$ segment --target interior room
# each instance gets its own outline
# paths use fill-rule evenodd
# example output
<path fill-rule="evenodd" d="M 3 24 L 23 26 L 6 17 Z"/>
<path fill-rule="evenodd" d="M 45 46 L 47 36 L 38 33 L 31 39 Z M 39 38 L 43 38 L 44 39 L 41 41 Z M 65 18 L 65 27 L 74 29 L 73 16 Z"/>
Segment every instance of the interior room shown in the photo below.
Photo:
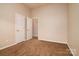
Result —
<path fill-rule="evenodd" d="M 79 50 L 78 52 L 79 46 L 78 47 L 79 43 L 79 26 L 77 25 L 79 25 L 78 21 L 79 23 L 79 15 L 78 17 L 79 13 L 79 5 L 77 2 L 76 4 L 72 3 L 0 3 L 0 56 L 78 56 L 79 54 Z"/>

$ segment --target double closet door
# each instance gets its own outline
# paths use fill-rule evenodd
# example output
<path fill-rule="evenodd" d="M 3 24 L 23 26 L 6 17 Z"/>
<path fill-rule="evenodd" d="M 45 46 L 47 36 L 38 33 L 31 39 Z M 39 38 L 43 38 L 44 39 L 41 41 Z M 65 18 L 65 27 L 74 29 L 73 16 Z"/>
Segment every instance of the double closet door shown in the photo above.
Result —
<path fill-rule="evenodd" d="M 32 19 L 28 17 L 25 17 L 24 15 L 17 13 L 15 15 L 15 39 L 16 43 L 22 42 L 23 41 L 28 40 L 32 38 Z"/>

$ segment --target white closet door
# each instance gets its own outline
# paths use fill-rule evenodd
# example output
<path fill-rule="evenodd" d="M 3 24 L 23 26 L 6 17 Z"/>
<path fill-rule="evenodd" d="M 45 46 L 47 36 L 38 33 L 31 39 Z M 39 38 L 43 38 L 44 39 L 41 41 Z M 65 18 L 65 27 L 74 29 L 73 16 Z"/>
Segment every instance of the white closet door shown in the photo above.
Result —
<path fill-rule="evenodd" d="M 15 35 L 16 43 L 17 43 L 21 42 L 25 40 L 25 16 L 22 15 L 18 13 L 16 13 L 15 18 Z"/>
<path fill-rule="evenodd" d="M 32 39 L 32 19 L 28 17 L 27 18 L 27 40 Z"/>

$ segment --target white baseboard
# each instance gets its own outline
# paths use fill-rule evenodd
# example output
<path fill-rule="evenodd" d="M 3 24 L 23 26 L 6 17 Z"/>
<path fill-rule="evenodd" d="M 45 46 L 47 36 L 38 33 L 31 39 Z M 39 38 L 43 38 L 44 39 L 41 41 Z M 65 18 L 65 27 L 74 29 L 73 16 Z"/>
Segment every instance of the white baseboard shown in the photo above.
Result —
<path fill-rule="evenodd" d="M 10 47 L 19 43 L 21 42 L 15 42 L 15 43 L 5 46 L 0 48 L 0 50 Z M 24 41 L 26 41 L 25 39 Z M 23 41 L 22 40 L 22 42 L 23 42 Z"/>
<path fill-rule="evenodd" d="M 51 42 L 55 42 L 58 43 L 67 44 L 67 42 L 55 41 L 51 40 L 41 39 L 37 39 L 40 40 Z"/>
<path fill-rule="evenodd" d="M 75 55 L 76 57 L 76 49 L 72 49 L 69 45 L 70 44 L 67 44 L 70 50 L 74 57 Z"/>
<path fill-rule="evenodd" d="M 10 47 L 19 43 L 13 43 L 15 44 L 8 45 L 0 48 L 0 50 Z"/>

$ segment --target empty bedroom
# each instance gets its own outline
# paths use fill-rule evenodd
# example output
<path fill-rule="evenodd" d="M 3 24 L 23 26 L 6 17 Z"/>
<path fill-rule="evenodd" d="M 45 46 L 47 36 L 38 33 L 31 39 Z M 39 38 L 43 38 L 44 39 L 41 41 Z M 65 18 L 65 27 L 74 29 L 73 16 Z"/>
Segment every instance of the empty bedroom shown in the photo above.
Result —
<path fill-rule="evenodd" d="M 79 46 L 78 47 L 79 43 L 79 26 L 77 25 L 79 25 L 78 21 L 79 23 L 79 15 L 78 17 L 79 13 L 79 5 L 77 2 L 76 4 L 72 3 L 0 3 L 0 56 L 78 56 L 79 54 L 79 50 L 78 52 Z"/>

